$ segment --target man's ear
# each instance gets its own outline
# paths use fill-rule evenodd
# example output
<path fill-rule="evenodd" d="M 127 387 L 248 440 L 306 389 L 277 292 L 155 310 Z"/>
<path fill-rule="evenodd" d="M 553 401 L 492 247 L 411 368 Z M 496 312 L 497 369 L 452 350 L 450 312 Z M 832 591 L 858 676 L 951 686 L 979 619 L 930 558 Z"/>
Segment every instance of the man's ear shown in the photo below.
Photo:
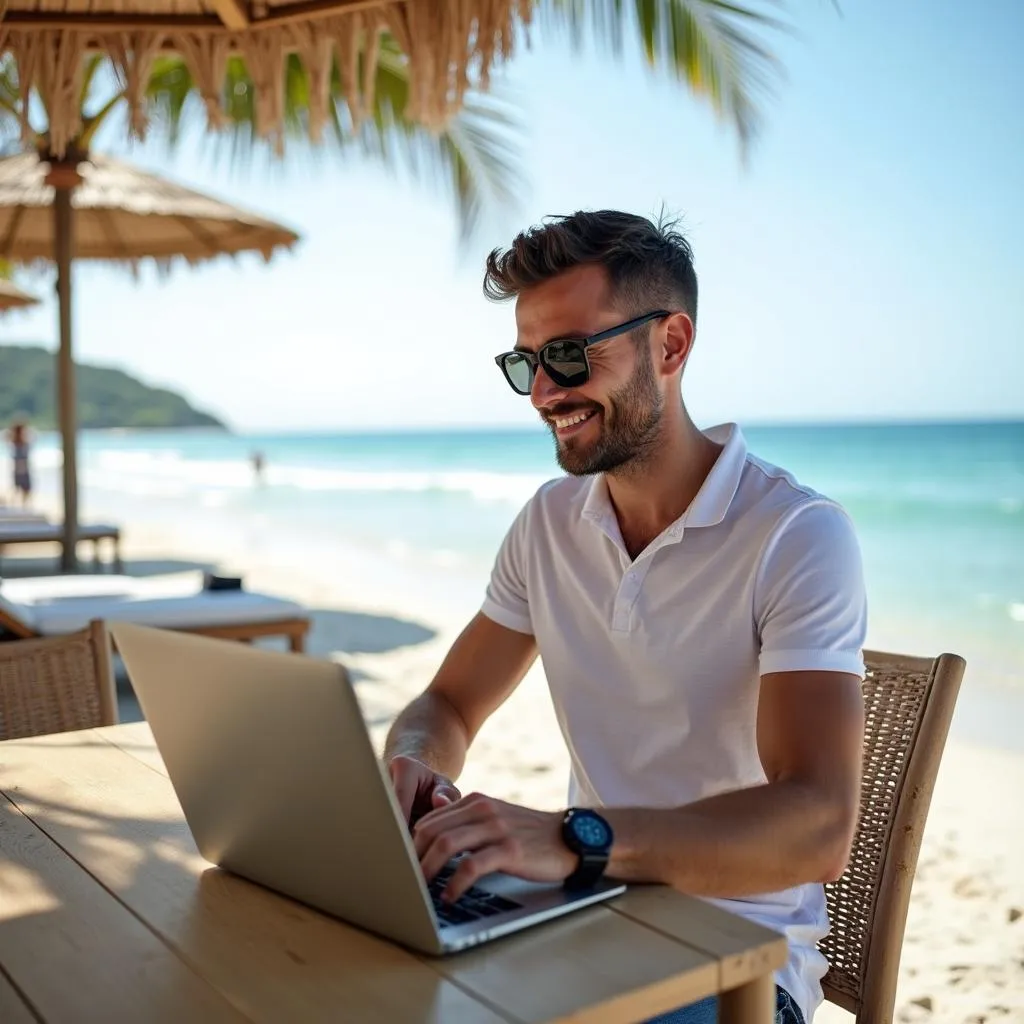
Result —
<path fill-rule="evenodd" d="M 680 372 L 685 366 L 694 345 L 695 328 L 692 319 L 686 314 L 679 311 L 670 315 L 665 321 L 665 328 L 662 339 L 659 363 L 663 373 L 667 376 Z"/>

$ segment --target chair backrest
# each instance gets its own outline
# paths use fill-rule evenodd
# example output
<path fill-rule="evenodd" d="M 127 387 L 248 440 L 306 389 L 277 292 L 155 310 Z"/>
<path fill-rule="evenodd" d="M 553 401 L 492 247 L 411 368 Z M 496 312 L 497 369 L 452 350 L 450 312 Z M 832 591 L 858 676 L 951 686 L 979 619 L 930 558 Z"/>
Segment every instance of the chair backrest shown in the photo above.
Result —
<path fill-rule="evenodd" d="M 118 719 L 109 634 L 101 621 L 94 621 L 86 630 L 65 636 L 0 643 L 0 740 L 116 724 Z"/>
<path fill-rule="evenodd" d="M 859 818 L 849 863 L 840 880 L 825 885 L 831 932 L 819 945 L 830 966 L 822 984 L 826 999 L 857 1015 L 857 1024 L 879 1024 L 892 1021 L 898 970 L 912 885 L 934 784 L 966 663 L 961 657 L 945 653 L 934 660 L 866 651 L 864 756 Z"/>

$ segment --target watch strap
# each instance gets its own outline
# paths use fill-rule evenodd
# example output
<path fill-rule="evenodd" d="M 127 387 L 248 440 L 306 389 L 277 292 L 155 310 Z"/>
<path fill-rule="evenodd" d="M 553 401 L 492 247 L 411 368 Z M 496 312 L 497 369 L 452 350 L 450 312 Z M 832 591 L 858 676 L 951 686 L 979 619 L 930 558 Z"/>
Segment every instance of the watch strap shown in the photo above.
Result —
<path fill-rule="evenodd" d="M 607 866 L 609 854 L 588 852 L 579 854 L 579 860 L 576 868 L 563 882 L 564 888 L 571 890 L 589 888 L 596 884 L 601 878 Z"/>

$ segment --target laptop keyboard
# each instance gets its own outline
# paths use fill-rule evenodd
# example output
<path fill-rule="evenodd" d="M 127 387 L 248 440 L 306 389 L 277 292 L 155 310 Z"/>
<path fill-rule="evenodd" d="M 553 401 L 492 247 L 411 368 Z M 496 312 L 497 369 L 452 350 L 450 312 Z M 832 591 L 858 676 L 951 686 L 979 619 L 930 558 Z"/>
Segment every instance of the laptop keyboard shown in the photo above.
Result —
<path fill-rule="evenodd" d="M 446 903 L 441 900 L 441 893 L 457 865 L 450 863 L 427 885 L 435 912 L 442 927 L 462 924 L 520 908 L 522 904 L 485 890 L 474 885 L 454 903 Z"/>

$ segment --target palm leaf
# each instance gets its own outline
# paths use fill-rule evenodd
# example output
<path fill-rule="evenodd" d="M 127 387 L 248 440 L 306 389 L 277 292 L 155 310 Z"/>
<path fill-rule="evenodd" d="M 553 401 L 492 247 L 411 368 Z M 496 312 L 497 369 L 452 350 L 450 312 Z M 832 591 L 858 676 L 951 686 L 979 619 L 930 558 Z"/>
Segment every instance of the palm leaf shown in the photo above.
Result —
<path fill-rule="evenodd" d="M 759 99 L 769 93 L 774 79 L 781 71 L 780 64 L 761 40 L 761 32 L 785 29 L 785 23 L 766 11 L 781 6 L 777 0 L 633 0 L 632 5 L 620 0 L 539 0 L 538 11 L 541 21 L 556 29 L 567 29 L 576 47 L 582 45 L 588 31 L 617 56 L 621 55 L 623 39 L 634 32 L 648 62 L 654 69 L 665 70 L 685 83 L 696 96 L 709 102 L 716 115 L 731 123 L 745 156 L 762 122 Z"/>
<path fill-rule="evenodd" d="M 16 64 L 10 55 L 6 54 L 0 57 L 0 147 L 5 147 L 19 138 L 21 129 L 20 122 L 21 98 Z"/>

